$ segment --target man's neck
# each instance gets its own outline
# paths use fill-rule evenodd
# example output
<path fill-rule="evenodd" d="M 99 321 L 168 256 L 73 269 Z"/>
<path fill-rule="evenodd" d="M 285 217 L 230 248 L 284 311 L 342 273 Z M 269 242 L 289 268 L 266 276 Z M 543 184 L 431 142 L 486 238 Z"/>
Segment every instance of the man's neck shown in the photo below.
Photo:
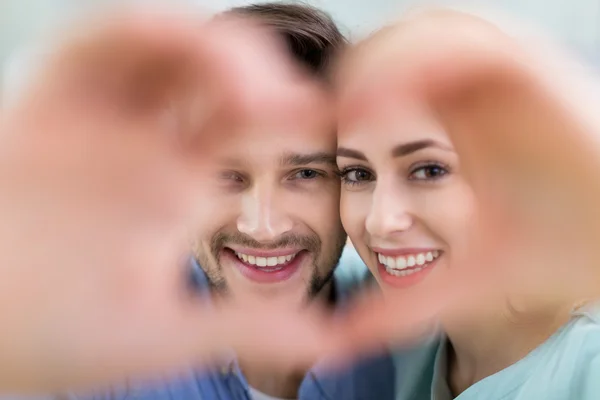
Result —
<path fill-rule="evenodd" d="M 249 385 L 253 388 L 263 393 L 273 397 L 285 399 L 297 399 L 299 388 L 308 370 L 306 369 L 297 369 L 283 370 L 279 367 L 277 370 L 267 369 L 254 365 L 250 362 L 246 362 L 239 360 L 241 370 L 242 370 Z M 332 279 L 311 302 L 316 302 L 326 307 L 334 306 L 336 301 L 335 284 Z"/>
<path fill-rule="evenodd" d="M 511 321 L 501 317 L 488 319 L 479 324 L 470 325 L 458 323 L 444 327 L 449 339 L 448 360 L 448 373 L 447 380 L 452 393 L 457 396 L 473 384 L 506 368 L 525 357 L 533 350 L 547 340 L 568 318 L 556 315 L 552 316 L 544 316 L 524 322 Z"/>
<path fill-rule="evenodd" d="M 296 399 L 298 396 L 298 391 L 307 371 L 286 371 L 262 370 L 246 367 L 242 367 L 247 381 L 250 386 L 258 391 L 270 396 L 283 399 Z"/>

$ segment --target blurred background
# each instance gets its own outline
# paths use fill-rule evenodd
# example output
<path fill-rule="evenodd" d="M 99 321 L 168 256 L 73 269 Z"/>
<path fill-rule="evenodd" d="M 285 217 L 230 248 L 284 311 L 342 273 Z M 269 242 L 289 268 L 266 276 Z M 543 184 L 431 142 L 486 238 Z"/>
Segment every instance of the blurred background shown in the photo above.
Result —
<path fill-rule="evenodd" d="M 335 19 L 350 38 L 355 40 L 369 33 L 382 24 L 394 18 L 405 10 L 423 5 L 462 5 L 490 7 L 502 11 L 506 11 L 542 27 L 565 43 L 572 49 L 600 68 L 600 0 L 339 0 L 308 0 L 304 3 L 309 3 L 328 11 Z M 0 91 L 6 92 L 9 87 L 18 85 L 20 77 L 25 75 L 27 69 L 35 66 L 35 59 L 31 57 L 51 34 L 53 28 L 61 22 L 78 14 L 109 5 L 123 4 L 125 0 L 1 0 L 0 5 L 0 71 L 2 75 Z M 177 0 L 197 4 L 213 11 L 219 11 L 233 6 L 250 3 L 246 0 Z M 145 4 L 155 4 L 158 0 L 128 0 L 132 3 Z M 163 0 L 164 4 L 173 4 L 175 0 Z"/>

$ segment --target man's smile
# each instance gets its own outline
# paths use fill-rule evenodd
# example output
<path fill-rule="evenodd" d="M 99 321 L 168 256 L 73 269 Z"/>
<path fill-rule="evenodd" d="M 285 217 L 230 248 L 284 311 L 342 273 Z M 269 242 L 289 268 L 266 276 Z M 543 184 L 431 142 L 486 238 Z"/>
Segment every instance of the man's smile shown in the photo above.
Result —
<path fill-rule="evenodd" d="M 260 283 L 275 283 L 285 281 L 292 277 L 300 268 L 304 260 L 306 260 L 308 255 L 307 251 L 303 249 L 283 249 L 265 250 L 246 248 L 235 248 L 225 247 L 222 252 L 222 261 L 233 264 L 243 276 L 250 280 Z"/>

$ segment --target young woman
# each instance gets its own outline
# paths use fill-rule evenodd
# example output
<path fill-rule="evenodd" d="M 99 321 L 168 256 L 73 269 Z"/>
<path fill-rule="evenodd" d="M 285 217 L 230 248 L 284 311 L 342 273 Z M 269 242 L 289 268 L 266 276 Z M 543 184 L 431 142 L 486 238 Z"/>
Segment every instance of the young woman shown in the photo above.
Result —
<path fill-rule="evenodd" d="M 457 287 L 478 295 L 466 296 L 441 311 L 438 319 L 444 335 L 428 336 L 424 346 L 397 354 L 397 399 L 600 399 L 600 314 L 591 302 L 579 303 L 587 295 L 595 293 L 585 283 L 598 277 L 587 269 L 596 260 L 590 235 L 599 233 L 590 196 L 598 200 L 597 188 L 588 169 L 596 164 L 600 147 L 590 141 L 588 120 L 583 112 L 569 113 L 570 96 L 556 79 L 550 89 L 545 85 L 547 76 L 534 67 L 535 59 L 490 24 L 466 14 L 443 11 L 420 15 L 381 31 L 357 46 L 349 55 L 340 79 L 340 120 L 337 159 L 342 178 L 341 215 L 349 237 L 388 298 L 387 315 L 378 315 L 380 320 L 403 320 L 402 310 L 411 297 Z M 574 157 L 564 151 L 566 144 L 578 155 Z M 555 186 L 567 195 L 553 197 Z M 463 282 L 477 282 L 479 287 L 470 287 Z"/>

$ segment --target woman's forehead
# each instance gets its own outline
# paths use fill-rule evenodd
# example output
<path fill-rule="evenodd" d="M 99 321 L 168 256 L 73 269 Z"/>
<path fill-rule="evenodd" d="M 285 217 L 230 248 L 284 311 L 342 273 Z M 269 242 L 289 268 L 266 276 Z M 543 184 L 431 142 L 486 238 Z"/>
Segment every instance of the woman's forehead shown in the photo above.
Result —
<path fill-rule="evenodd" d="M 423 108 L 407 105 L 404 109 L 397 103 L 386 108 L 373 109 L 371 113 L 363 113 L 340 123 L 340 128 L 338 132 L 338 144 L 346 146 L 351 145 L 355 147 L 382 147 L 394 146 L 405 142 L 423 140 L 432 140 L 452 147 L 450 139 L 443 127 L 432 113 Z"/>
<path fill-rule="evenodd" d="M 433 125 L 437 123 L 434 114 L 426 103 L 412 96 L 408 93 L 403 93 L 401 89 L 382 85 L 372 87 L 368 90 L 363 91 L 347 97 L 341 104 L 338 125 L 342 130 L 365 124 L 372 127 L 376 125 L 401 125 L 428 124 Z"/>

